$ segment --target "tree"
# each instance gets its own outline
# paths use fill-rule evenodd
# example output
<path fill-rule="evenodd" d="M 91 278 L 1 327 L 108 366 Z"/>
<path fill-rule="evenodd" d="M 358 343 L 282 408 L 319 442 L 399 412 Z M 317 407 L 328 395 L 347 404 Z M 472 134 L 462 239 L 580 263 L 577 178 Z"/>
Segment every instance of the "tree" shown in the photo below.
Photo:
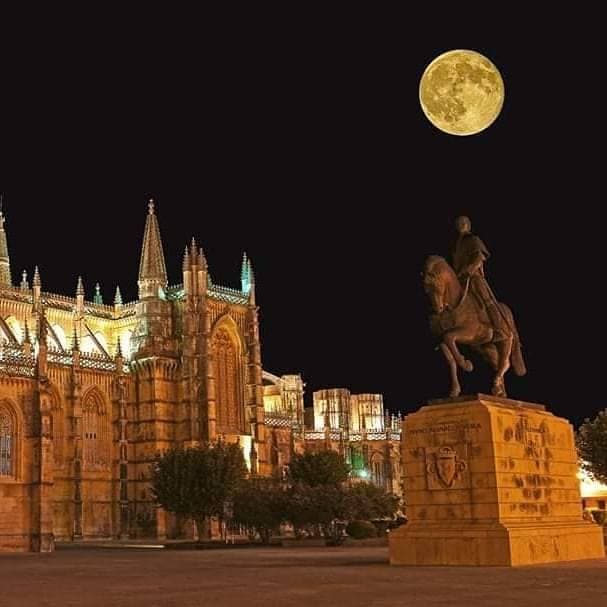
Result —
<path fill-rule="evenodd" d="M 581 459 L 583 469 L 591 475 L 596 480 L 603 483 L 607 483 L 607 409 L 600 412 L 594 420 L 586 419 L 577 432 L 577 442 L 578 452 Z"/>
<path fill-rule="evenodd" d="M 351 487 L 347 493 L 347 508 L 348 518 L 368 521 L 378 519 L 392 518 L 398 509 L 399 503 L 399 499 L 396 495 L 388 493 L 382 488 L 371 483 L 363 482 L 358 482 Z"/>
<path fill-rule="evenodd" d="M 300 483 L 290 488 L 286 505 L 286 512 L 288 520 L 292 523 L 297 532 L 305 529 L 315 534 L 320 530 L 325 537 L 330 537 L 335 544 L 340 543 L 347 504 L 346 500 L 347 490 L 341 486 L 331 485 L 321 485 L 311 486 Z"/>
<path fill-rule="evenodd" d="M 204 521 L 214 516 L 222 518 L 225 505 L 231 498 L 246 474 L 246 467 L 240 446 L 234 444 L 221 443 L 186 449 L 171 449 L 159 458 L 154 467 L 152 475 L 152 490 L 158 504 L 168 511 L 181 516 L 191 518 L 196 522 L 199 537 L 203 535 Z"/>
<path fill-rule="evenodd" d="M 254 529 L 258 532 L 263 543 L 269 544 L 273 530 L 277 530 L 281 524 L 287 520 L 286 498 L 285 489 L 273 478 L 254 477 L 244 481 L 234 495 L 233 500 L 233 521 L 237 523 Z"/>
<path fill-rule="evenodd" d="M 317 453 L 309 452 L 302 454 L 295 454 L 292 458 L 289 467 L 290 480 L 295 484 L 302 484 L 309 487 L 326 486 L 338 486 L 345 482 L 348 478 L 350 470 L 349 466 L 345 463 L 339 454 L 330 450 L 326 450 Z"/>
<path fill-rule="evenodd" d="M 351 468 L 345 464 L 339 454 L 333 451 L 322 451 L 317 453 L 307 452 L 293 457 L 290 464 L 289 471 L 291 486 L 287 494 L 286 510 L 288 519 L 298 531 L 305 529 L 315 532 L 319 530 L 335 544 L 341 543 L 343 539 L 343 530 L 347 522 L 358 519 L 367 520 L 386 518 L 391 518 L 398 507 L 398 498 L 388 493 L 383 489 L 369 483 L 357 483 L 351 487 L 345 485 Z"/>

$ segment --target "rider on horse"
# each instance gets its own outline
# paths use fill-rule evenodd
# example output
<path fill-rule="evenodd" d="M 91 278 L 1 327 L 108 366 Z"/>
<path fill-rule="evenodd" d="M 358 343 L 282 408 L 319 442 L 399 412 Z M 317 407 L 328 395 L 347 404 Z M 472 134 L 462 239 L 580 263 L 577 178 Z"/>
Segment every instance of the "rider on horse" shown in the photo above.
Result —
<path fill-rule="evenodd" d="M 503 340 L 508 329 L 503 313 L 499 310 L 498 305 L 484 275 L 484 262 L 489 258 L 490 254 L 482 240 L 471 232 L 471 222 L 467 216 L 459 216 L 456 221 L 456 228 L 459 234 L 453 253 L 453 266 L 463 286 L 469 281 L 469 289 L 477 299 L 482 308 L 487 312 L 489 321 L 494 331 L 494 340 Z"/>

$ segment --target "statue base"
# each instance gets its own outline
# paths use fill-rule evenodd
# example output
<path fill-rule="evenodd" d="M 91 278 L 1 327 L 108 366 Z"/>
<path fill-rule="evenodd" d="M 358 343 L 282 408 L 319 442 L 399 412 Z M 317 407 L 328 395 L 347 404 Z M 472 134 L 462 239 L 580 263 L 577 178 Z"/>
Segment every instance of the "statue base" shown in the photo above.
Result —
<path fill-rule="evenodd" d="M 573 428 L 569 422 L 546 411 L 544 406 L 479 394 L 460 398 L 434 402 L 407 416 L 403 422 L 402 463 L 408 523 L 389 534 L 390 562 L 394 565 L 451 565 L 510 566 L 605 557 L 602 529 L 597 525 L 583 520 Z"/>

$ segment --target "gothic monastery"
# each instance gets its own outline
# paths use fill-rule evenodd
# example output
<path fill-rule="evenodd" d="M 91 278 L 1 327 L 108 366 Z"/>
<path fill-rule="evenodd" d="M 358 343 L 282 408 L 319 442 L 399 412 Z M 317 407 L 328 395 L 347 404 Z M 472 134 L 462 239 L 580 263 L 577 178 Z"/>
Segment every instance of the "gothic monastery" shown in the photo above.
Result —
<path fill-rule="evenodd" d="M 313 393 L 314 406 L 304 410 L 304 385 L 299 375 L 276 376 L 263 371 L 253 268 L 245 254 L 242 265 L 240 290 L 219 286 L 211 280 L 203 250 L 193 241 L 185 250 L 181 285 L 169 286 L 155 204 L 150 200 L 140 260 L 137 301 L 124 304 L 118 288 L 112 305 L 103 303 L 98 285 L 91 301 L 86 298 L 82 279 L 78 279 L 75 297 L 44 292 L 38 267 L 30 284 L 24 271 L 19 287 L 13 285 L 4 216 L 0 210 L 0 550 L 52 551 L 56 541 L 138 537 L 173 538 L 180 532 L 172 516 L 155 507 L 149 485 L 150 469 L 158 453 L 173 446 L 188 446 L 219 439 L 240 443 L 250 473 L 264 475 L 283 473 L 292 453 L 310 449 L 336 449 L 351 465 L 353 478 L 365 478 L 399 494 L 399 419 L 385 413 L 381 394 L 351 395 L 347 389 L 323 390 Z"/>

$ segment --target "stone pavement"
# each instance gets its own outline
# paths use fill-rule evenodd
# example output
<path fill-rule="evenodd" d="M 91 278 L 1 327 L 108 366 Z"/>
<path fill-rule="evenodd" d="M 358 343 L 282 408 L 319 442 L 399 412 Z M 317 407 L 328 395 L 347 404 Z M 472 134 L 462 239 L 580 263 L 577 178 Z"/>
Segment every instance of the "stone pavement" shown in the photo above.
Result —
<path fill-rule="evenodd" d="M 607 595 L 607 559 L 516 568 L 469 568 L 389 567 L 387 548 L 375 547 L 234 549 L 205 551 L 168 551 L 160 549 L 83 547 L 59 550 L 53 554 L 0 554 L 0 607 L 70 607 L 74 606 L 107 607 L 166 607 L 213 606 L 222 607 L 363 606 L 367 607 L 500 606 L 511 604 L 521 607 L 565 606 L 592 607 L 603 604 Z"/>

